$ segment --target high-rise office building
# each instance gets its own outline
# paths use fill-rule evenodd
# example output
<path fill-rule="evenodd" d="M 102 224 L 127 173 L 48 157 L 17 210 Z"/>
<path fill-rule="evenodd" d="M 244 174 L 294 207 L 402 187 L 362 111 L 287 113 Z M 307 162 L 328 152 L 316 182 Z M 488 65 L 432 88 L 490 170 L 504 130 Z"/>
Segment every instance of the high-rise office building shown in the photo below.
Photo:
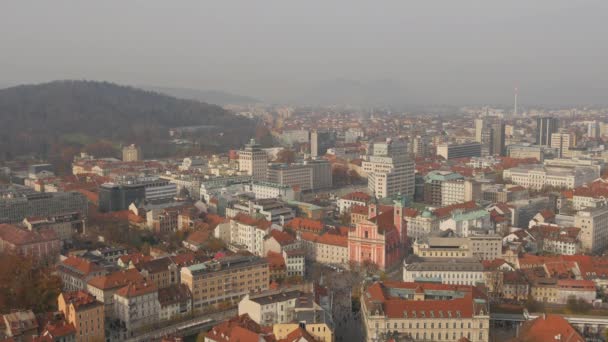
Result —
<path fill-rule="evenodd" d="M 419 135 L 412 138 L 411 149 L 411 153 L 416 157 L 426 157 L 430 154 L 429 152 L 430 140 L 428 136 L 426 135 Z"/>
<path fill-rule="evenodd" d="M 475 140 L 481 144 L 481 156 L 496 155 L 504 156 L 505 151 L 505 124 L 501 121 L 490 122 L 483 119 L 475 119 Z"/>
<path fill-rule="evenodd" d="M 566 132 L 559 132 L 551 134 L 551 147 L 557 149 L 558 158 L 564 158 L 568 153 L 569 149 L 575 145 L 575 137 L 573 134 Z"/>
<path fill-rule="evenodd" d="M 593 122 L 589 122 L 587 128 L 587 136 L 590 138 L 598 138 L 601 136 L 600 131 L 600 124 L 596 121 L 591 121 Z"/>
<path fill-rule="evenodd" d="M 257 144 L 254 139 L 251 139 L 250 143 L 246 145 L 244 150 L 239 151 L 238 157 L 239 165 L 239 170 L 244 172 L 248 175 L 252 176 L 253 179 L 258 180 L 266 180 L 268 165 L 268 158 L 266 152 L 261 149 L 260 145 Z"/>
<path fill-rule="evenodd" d="M 99 203 L 99 212 L 107 212 L 127 210 L 132 203 L 139 203 L 144 201 L 146 193 L 144 184 L 125 184 L 105 183 L 100 186 L 98 191 Z"/>
<path fill-rule="evenodd" d="M 502 122 L 496 122 L 491 125 L 492 136 L 490 154 L 495 155 L 504 156 L 505 152 L 505 124 Z"/>
<path fill-rule="evenodd" d="M 484 120 L 480 118 L 481 119 L 475 119 L 475 141 L 482 143 L 482 134 L 484 126 Z"/>
<path fill-rule="evenodd" d="M 557 132 L 559 123 L 557 118 L 549 117 L 537 117 L 536 140 L 536 145 L 551 146 L 551 135 Z"/>
<path fill-rule="evenodd" d="M 414 162 L 408 155 L 407 144 L 401 141 L 387 139 L 387 142 L 375 143 L 373 147 L 373 155 L 369 156 L 367 161 L 363 161 L 363 169 L 368 173 L 368 188 L 377 198 L 394 197 L 401 195 L 411 198 L 413 197 L 415 188 L 415 166 Z"/>
<path fill-rule="evenodd" d="M 324 130 L 313 130 L 310 135 L 310 145 L 311 157 L 315 158 L 321 156 L 325 155 L 328 149 L 334 146 L 336 141 L 336 132 L 332 131 Z"/>

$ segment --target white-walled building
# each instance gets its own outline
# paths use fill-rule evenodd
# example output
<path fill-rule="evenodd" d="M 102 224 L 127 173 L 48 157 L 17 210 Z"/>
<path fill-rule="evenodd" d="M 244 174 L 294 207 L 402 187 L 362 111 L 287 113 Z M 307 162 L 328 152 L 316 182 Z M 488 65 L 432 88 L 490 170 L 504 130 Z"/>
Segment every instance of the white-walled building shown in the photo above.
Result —
<path fill-rule="evenodd" d="M 368 189 L 376 198 L 393 197 L 401 195 L 413 198 L 415 187 L 415 163 L 408 155 L 407 143 L 399 141 L 393 141 L 389 139 L 385 142 L 379 143 L 375 143 L 373 149 L 373 155 L 368 156 L 366 161 L 362 164 L 364 170 L 368 175 Z"/>
<path fill-rule="evenodd" d="M 575 226 L 581 229 L 580 235 L 581 247 L 584 252 L 591 253 L 603 252 L 608 246 L 608 207 L 600 207 L 600 208 L 580 210 L 575 214 Z"/>
<path fill-rule="evenodd" d="M 272 223 L 264 219 L 255 219 L 248 215 L 244 214 L 239 214 L 230 220 L 230 237 L 229 244 L 233 245 L 236 247 L 245 249 L 253 254 L 257 256 L 264 256 L 264 238 L 270 231 Z"/>
<path fill-rule="evenodd" d="M 481 262 L 475 259 L 459 258 L 461 259 L 424 259 L 420 261 L 415 261 L 410 263 L 406 260 L 403 267 L 403 282 L 436 282 L 444 284 L 461 285 L 469 285 L 473 286 L 479 283 L 484 283 L 484 268 Z"/>
<path fill-rule="evenodd" d="M 253 193 L 256 199 L 279 198 L 283 200 L 290 201 L 297 200 L 295 192 L 291 186 L 287 185 L 283 185 L 276 183 L 267 182 L 261 181 L 254 181 L 249 184 L 245 185 L 245 191 Z"/>
<path fill-rule="evenodd" d="M 261 149 L 260 145 L 256 144 L 255 140 L 252 139 L 249 144 L 246 145 L 244 150 L 239 151 L 238 157 L 239 165 L 239 170 L 250 176 L 256 180 L 266 180 L 267 176 L 268 162 L 268 157 L 265 151 Z"/>
<path fill-rule="evenodd" d="M 267 291 L 257 295 L 246 295 L 238 304 L 239 315 L 247 313 L 256 323 L 267 326 L 271 326 L 275 324 L 288 323 L 294 319 L 295 315 L 295 309 L 297 305 L 297 300 L 302 293 L 298 290 L 288 290 L 286 291 Z"/>
<path fill-rule="evenodd" d="M 132 337 L 137 330 L 148 327 L 159 320 L 160 304 L 158 297 L 158 288 L 152 283 L 140 283 L 138 284 L 130 284 L 118 290 L 114 295 L 114 308 L 115 312 L 114 317 L 123 325 L 126 332 L 126 337 Z"/>
<path fill-rule="evenodd" d="M 337 202 L 338 209 L 340 214 L 344 214 L 344 213 L 348 212 L 353 205 L 362 206 L 367 206 L 372 197 L 368 194 L 363 192 L 351 192 L 341 197 Z"/>
<path fill-rule="evenodd" d="M 547 186 L 572 189 L 591 182 L 599 177 L 599 168 L 594 166 L 574 166 L 568 167 L 552 166 L 556 164 L 550 164 L 551 166 L 536 164 L 523 165 L 509 169 L 503 170 L 503 178 L 521 186 L 532 189 L 540 190 Z"/>

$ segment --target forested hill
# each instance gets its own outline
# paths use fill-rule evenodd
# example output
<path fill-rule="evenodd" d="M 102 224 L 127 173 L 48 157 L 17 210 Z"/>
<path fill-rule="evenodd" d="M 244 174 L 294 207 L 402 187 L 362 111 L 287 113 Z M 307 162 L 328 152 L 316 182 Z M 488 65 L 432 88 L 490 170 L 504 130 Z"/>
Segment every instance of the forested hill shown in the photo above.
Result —
<path fill-rule="evenodd" d="M 85 81 L 55 81 L 49 83 L 34 85 L 24 85 L 0 90 L 0 159 L 9 159 L 22 154 L 34 154 L 44 157 L 49 154 L 49 149 L 53 146 L 75 140 L 68 137 L 81 137 L 89 142 L 96 139 L 106 139 L 116 143 L 138 143 L 142 145 L 154 144 L 167 139 L 169 127 L 197 125 L 213 125 L 214 129 L 206 134 L 218 136 L 201 137 L 202 144 L 209 143 L 209 149 L 226 149 L 239 146 L 246 142 L 255 132 L 255 125 L 253 121 L 235 115 L 217 106 L 190 100 L 184 100 L 152 92 L 105 82 Z"/>

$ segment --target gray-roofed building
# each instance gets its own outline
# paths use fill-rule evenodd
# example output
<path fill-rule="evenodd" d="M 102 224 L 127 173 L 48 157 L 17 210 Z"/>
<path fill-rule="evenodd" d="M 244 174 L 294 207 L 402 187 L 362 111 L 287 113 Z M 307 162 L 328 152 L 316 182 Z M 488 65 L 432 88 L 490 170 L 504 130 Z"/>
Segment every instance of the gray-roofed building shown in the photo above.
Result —
<path fill-rule="evenodd" d="M 482 263 L 478 260 L 474 258 L 447 259 L 443 258 L 418 258 L 414 256 L 404 260 L 403 275 L 404 282 L 432 282 L 445 284 L 464 285 L 474 285 L 484 282 L 484 269 Z"/>

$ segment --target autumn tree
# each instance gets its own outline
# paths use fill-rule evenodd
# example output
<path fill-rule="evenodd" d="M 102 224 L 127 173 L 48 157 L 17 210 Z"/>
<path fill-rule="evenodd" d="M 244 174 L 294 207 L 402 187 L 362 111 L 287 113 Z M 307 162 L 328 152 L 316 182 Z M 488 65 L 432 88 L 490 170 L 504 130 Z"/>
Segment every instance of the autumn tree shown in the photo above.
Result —
<path fill-rule="evenodd" d="M 10 253 L 0 253 L 0 312 L 6 312 L 16 308 L 31 309 L 36 313 L 41 313 L 50 311 L 56 309 L 56 301 L 58 296 L 61 291 L 62 283 L 60 278 L 53 274 L 51 266 L 38 260 L 32 258 Z"/>
<path fill-rule="evenodd" d="M 289 149 L 284 149 L 277 153 L 277 155 L 276 162 L 290 164 L 294 162 L 295 162 L 295 153 L 293 150 Z"/>
<path fill-rule="evenodd" d="M 104 140 L 100 140 L 94 143 L 86 145 L 83 150 L 88 154 L 98 158 L 116 157 L 118 155 L 118 151 L 111 142 Z"/>

